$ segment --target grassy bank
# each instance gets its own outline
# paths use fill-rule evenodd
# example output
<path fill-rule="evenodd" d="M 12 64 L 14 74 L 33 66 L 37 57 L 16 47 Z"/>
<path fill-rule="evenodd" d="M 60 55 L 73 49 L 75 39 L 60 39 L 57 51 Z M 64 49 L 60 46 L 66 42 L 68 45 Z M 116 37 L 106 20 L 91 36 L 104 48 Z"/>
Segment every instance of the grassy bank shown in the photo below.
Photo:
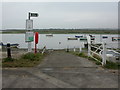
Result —
<path fill-rule="evenodd" d="M 39 32 L 41 34 L 50 34 L 48 33 L 57 34 L 118 34 L 118 30 L 93 30 L 89 29 L 91 30 L 87 29 L 89 30 L 85 29 L 42 29 L 38 30 L 34 30 L 32 31 Z M 24 33 L 27 31 L 23 30 L 7 30 L 1 33 L 6 34 L 15 34 Z"/>
<path fill-rule="evenodd" d="M 35 54 L 33 53 L 26 53 L 28 54 L 23 54 L 19 59 L 9 58 L 4 58 L 2 62 L 2 67 L 32 67 L 37 65 L 40 64 L 44 56 L 45 55 L 43 55 L 40 53 Z"/>
<path fill-rule="evenodd" d="M 87 59 L 92 61 L 93 62 L 97 65 L 101 65 L 101 63 L 97 61 L 93 58 L 92 57 L 88 57 L 86 53 L 82 52 L 81 53 L 77 52 L 73 52 L 73 51 L 69 53 L 76 55 L 80 57 L 87 58 Z M 106 65 L 103 66 L 103 68 L 112 69 L 120 69 L 120 62 L 115 62 L 117 63 L 114 62 L 108 61 L 107 60 Z M 95 55 L 93 56 L 98 59 L 100 61 L 101 61 L 103 60 L 99 57 Z"/>

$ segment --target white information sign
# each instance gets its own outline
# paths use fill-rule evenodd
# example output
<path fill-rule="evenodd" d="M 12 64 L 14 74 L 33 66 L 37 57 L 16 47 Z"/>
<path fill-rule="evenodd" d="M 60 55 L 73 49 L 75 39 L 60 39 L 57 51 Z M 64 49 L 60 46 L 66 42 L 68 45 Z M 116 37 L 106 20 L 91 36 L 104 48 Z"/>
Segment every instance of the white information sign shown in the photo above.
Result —
<path fill-rule="evenodd" d="M 29 30 L 33 30 L 33 20 L 31 20 L 27 19 L 26 22 L 26 29 Z"/>
<path fill-rule="evenodd" d="M 34 33 L 32 32 L 26 32 L 25 37 L 25 42 L 30 42 L 34 41 Z"/>

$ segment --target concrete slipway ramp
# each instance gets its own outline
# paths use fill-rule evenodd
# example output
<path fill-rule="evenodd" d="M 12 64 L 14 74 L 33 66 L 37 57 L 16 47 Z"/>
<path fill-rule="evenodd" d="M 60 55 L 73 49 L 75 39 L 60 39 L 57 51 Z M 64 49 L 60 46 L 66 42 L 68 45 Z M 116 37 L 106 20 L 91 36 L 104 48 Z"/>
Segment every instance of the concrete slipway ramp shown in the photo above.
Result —
<path fill-rule="evenodd" d="M 118 73 L 117 71 L 104 69 L 100 66 L 95 65 L 94 63 L 86 59 L 76 56 L 73 55 L 69 53 L 67 53 L 63 51 L 54 51 L 52 52 L 46 56 L 41 64 L 33 68 L 16 68 L 12 69 L 4 68 L 2 77 L 3 79 L 3 85 L 2 83 L 3 88 L 118 88 Z"/>

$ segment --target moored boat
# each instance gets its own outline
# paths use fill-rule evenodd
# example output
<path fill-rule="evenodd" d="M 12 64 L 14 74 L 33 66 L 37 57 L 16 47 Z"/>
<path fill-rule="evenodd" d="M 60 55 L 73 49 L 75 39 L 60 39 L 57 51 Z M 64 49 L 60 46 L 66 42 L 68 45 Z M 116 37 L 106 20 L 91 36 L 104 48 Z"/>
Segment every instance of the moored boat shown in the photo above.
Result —
<path fill-rule="evenodd" d="M 120 37 L 112 37 L 112 41 L 120 41 Z"/>
<path fill-rule="evenodd" d="M 66 38 L 69 40 L 78 40 L 78 38 L 70 37 Z"/>
<path fill-rule="evenodd" d="M 10 47 L 14 48 L 18 48 L 19 44 L 15 43 L 16 44 L 10 44 Z M 7 44 L 3 44 L 1 41 L 0 46 L 1 48 L 4 47 L 2 48 L 7 47 Z"/>
<path fill-rule="evenodd" d="M 53 36 L 53 34 L 48 34 L 45 36 Z"/>
<path fill-rule="evenodd" d="M 80 38 L 84 36 L 75 36 L 76 38 Z"/>

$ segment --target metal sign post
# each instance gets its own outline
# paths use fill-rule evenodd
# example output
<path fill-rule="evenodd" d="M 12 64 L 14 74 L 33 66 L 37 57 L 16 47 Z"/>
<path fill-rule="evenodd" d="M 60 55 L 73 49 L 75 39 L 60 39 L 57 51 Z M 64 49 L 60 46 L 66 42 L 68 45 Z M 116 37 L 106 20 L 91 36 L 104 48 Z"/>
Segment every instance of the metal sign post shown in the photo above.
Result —
<path fill-rule="evenodd" d="M 31 20 L 27 19 L 26 22 L 26 29 L 29 30 L 33 30 L 33 20 Z"/>
<path fill-rule="evenodd" d="M 31 20 L 27 19 L 26 22 L 26 29 L 27 31 L 25 35 L 25 41 L 28 42 L 28 52 L 32 52 L 32 49 L 31 44 L 33 43 L 31 43 L 34 39 L 34 35 L 32 29 L 33 31 L 33 20 Z"/>
<path fill-rule="evenodd" d="M 31 41 L 32 43 L 34 41 L 34 37 L 33 26 L 33 20 L 30 19 L 30 17 L 38 17 L 38 13 L 30 13 L 29 11 L 28 15 L 28 19 L 26 21 L 26 31 L 27 29 L 25 36 L 25 42 L 29 43 L 28 44 L 28 52 L 32 52 L 32 46 L 30 45 L 32 45 Z"/>

